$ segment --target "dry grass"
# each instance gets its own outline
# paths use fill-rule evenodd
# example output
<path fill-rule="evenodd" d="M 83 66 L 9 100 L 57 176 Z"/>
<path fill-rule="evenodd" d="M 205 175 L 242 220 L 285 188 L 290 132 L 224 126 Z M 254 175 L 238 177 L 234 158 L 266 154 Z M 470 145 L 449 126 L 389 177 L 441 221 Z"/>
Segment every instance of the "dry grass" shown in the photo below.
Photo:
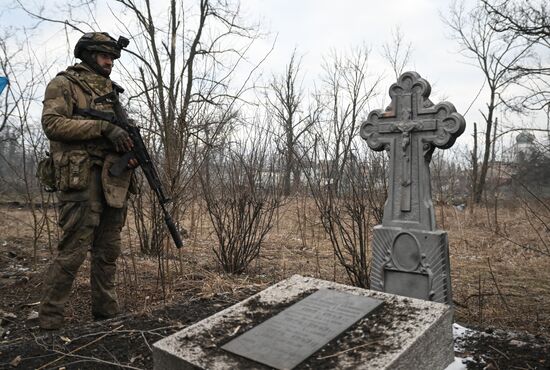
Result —
<path fill-rule="evenodd" d="M 456 318 L 471 325 L 486 325 L 504 328 L 508 327 L 527 330 L 534 333 L 548 334 L 550 322 L 550 275 L 548 251 L 536 232 L 542 232 L 541 236 L 549 241 L 550 237 L 549 231 L 539 227 L 535 231 L 520 208 L 508 207 L 498 211 L 499 224 L 497 233 L 494 221 L 482 207 L 471 212 L 458 213 L 451 209 L 447 210 L 454 300 L 458 303 L 456 310 Z"/>
<path fill-rule="evenodd" d="M 119 297 L 124 309 L 133 312 L 146 312 L 156 305 L 175 300 L 185 292 L 200 296 L 227 293 L 228 297 L 238 296 L 240 292 L 256 291 L 294 274 L 299 274 L 348 283 L 345 272 L 339 265 L 320 225 L 312 201 L 300 197 L 289 200 L 277 214 L 274 227 L 269 234 L 260 256 L 245 275 L 231 276 L 220 273 L 212 251 L 216 241 L 204 209 L 196 205 L 193 225 L 185 219 L 185 226 L 191 233 L 182 251 L 169 247 L 168 259 L 163 260 L 164 279 L 160 278 L 159 261 L 153 258 L 139 255 L 137 239 L 130 216 L 123 232 L 125 249 L 119 264 Z M 461 212 L 451 207 L 437 208 L 437 215 L 440 226 L 448 231 L 449 235 L 456 320 L 468 326 L 488 326 L 526 330 L 536 334 L 547 334 L 550 324 L 550 257 L 532 250 L 540 247 L 545 252 L 543 241 L 550 239 L 548 232 L 540 227 L 535 231 L 520 208 L 508 206 L 497 211 L 499 230 L 496 234 L 493 212 L 482 207 Z M 15 248 L 22 254 L 32 255 L 32 233 L 29 210 L 2 208 L 0 212 L 0 249 L 2 253 Z M 89 321 L 89 265 L 87 261 L 78 276 L 67 312 L 72 322 Z M 43 237 L 39 246 L 36 275 L 40 276 L 52 256 Z M 36 294 L 26 294 L 20 301 L 30 300 L 36 299 Z M 0 272 L 7 268 L 6 261 L 0 260 Z M 35 288 L 31 286 L 26 289 L 40 289 L 39 283 Z M 0 308 L 5 308 L 8 303 L 2 302 Z"/>

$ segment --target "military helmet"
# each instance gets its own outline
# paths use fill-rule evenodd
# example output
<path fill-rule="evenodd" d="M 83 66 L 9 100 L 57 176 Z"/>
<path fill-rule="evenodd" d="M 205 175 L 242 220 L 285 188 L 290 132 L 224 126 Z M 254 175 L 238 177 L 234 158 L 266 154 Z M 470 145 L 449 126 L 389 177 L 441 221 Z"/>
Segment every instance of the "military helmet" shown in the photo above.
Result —
<path fill-rule="evenodd" d="M 82 59 L 82 53 L 85 49 L 91 52 L 103 52 L 111 55 L 116 59 L 120 57 L 121 50 L 129 45 L 129 40 L 121 36 L 118 41 L 105 32 L 92 32 L 86 33 L 78 40 L 74 50 L 74 57 Z"/>

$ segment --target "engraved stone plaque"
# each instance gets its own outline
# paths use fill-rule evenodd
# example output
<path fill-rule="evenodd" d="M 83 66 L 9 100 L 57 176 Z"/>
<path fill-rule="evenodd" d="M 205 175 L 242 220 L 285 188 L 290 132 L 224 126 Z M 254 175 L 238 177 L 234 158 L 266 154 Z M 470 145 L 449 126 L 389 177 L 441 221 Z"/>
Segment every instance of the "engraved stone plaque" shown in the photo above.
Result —
<path fill-rule="evenodd" d="M 382 301 L 375 299 L 327 289 L 321 289 L 284 310 L 278 314 L 224 345 L 222 349 L 272 367 L 278 369 L 292 369 L 329 342 L 383 303 Z"/>
<path fill-rule="evenodd" d="M 389 293 L 421 299 L 428 297 L 430 292 L 429 285 L 429 275 L 425 274 L 413 273 L 386 269 L 384 278 L 385 282 L 385 291 Z"/>

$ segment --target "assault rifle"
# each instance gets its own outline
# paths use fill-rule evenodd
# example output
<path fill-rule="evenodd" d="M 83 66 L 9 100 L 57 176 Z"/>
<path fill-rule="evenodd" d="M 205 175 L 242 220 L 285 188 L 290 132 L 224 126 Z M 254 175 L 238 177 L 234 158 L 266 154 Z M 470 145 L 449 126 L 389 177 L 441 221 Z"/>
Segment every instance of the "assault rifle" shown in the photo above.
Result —
<path fill-rule="evenodd" d="M 181 248 L 183 244 L 181 236 L 171 216 L 166 209 L 166 204 L 170 202 L 170 198 L 166 196 L 157 172 L 148 152 L 138 127 L 130 122 L 119 100 L 118 93 L 124 90 L 115 84 L 113 91 L 94 100 L 96 104 L 107 102 L 113 105 L 114 115 L 113 113 L 92 109 L 82 109 L 76 108 L 74 113 L 92 118 L 104 120 L 116 125 L 127 131 L 134 145 L 133 149 L 129 152 L 125 153 L 109 170 L 110 176 L 119 176 L 128 169 L 128 162 L 131 158 L 135 158 L 138 162 L 147 180 L 150 187 L 156 194 L 163 212 L 165 222 L 177 248 Z"/>

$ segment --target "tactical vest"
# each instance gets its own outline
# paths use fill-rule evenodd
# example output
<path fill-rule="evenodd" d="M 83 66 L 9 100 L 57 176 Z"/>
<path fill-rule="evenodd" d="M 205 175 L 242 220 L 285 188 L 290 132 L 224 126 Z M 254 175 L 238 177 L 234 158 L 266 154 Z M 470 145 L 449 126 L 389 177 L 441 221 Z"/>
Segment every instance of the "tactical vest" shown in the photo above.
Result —
<path fill-rule="evenodd" d="M 91 72 L 79 63 L 78 65 L 70 67 L 65 71 L 58 73 L 57 76 L 62 76 L 71 82 L 71 90 L 73 102 L 73 112 L 72 119 L 90 119 L 89 117 L 85 117 L 78 114 L 78 110 L 91 109 L 114 113 L 111 103 L 105 103 L 97 104 L 93 101 L 98 97 L 107 94 L 113 90 L 113 85 L 111 80 Z M 105 138 L 100 138 L 81 142 L 66 142 L 50 141 L 50 150 L 53 152 L 61 151 L 63 152 L 78 149 L 87 151 L 94 162 L 100 164 L 107 154 L 115 151 L 114 146 Z"/>
<path fill-rule="evenodd" d="M 51 164 L 53 176 L 48 176 L 48 182 L 53 184 L 52 188 L 59 191 L 57 195 L 60 201 L 82 201 L 89 200 L 93 193 L 90 189 L 97 185 L 97 175 L 99 170 L 101 186 L 105 199 L 108 205 L 115 208 L 123 208 L 126 203 L 128 190 L 131 182 L 133 171 L 125 171 L 121 176 L 110 176 L 108 170 L 121 156 L 107 138 L 96 138 L 98 139 L 75 141 L 58 141 L 50 140 L 50 149 L 52 156 Z M 71 120 L 91 120 L 86 111 L 94 110 L 114 114 L 112 103 L 108 102 L 96 104 L 95 100 L 99 97 L 112 92 L 115 87 L 119 92 L 121 89 L 109 79 L 96 74 L 90 71 L 82 64 L 78 64 L 57 75 L 69 81 L 69 90 L 63 94 L 70 94 L 70 106 L 66 107 L 72 110 Z M 64 102 L 68 101 L 69 97 L 65 96 Z M 94 163 L 102 168 L 94 167 Z M 41 181 L 44 185 L 48 185 L 45 181 Z"/>

